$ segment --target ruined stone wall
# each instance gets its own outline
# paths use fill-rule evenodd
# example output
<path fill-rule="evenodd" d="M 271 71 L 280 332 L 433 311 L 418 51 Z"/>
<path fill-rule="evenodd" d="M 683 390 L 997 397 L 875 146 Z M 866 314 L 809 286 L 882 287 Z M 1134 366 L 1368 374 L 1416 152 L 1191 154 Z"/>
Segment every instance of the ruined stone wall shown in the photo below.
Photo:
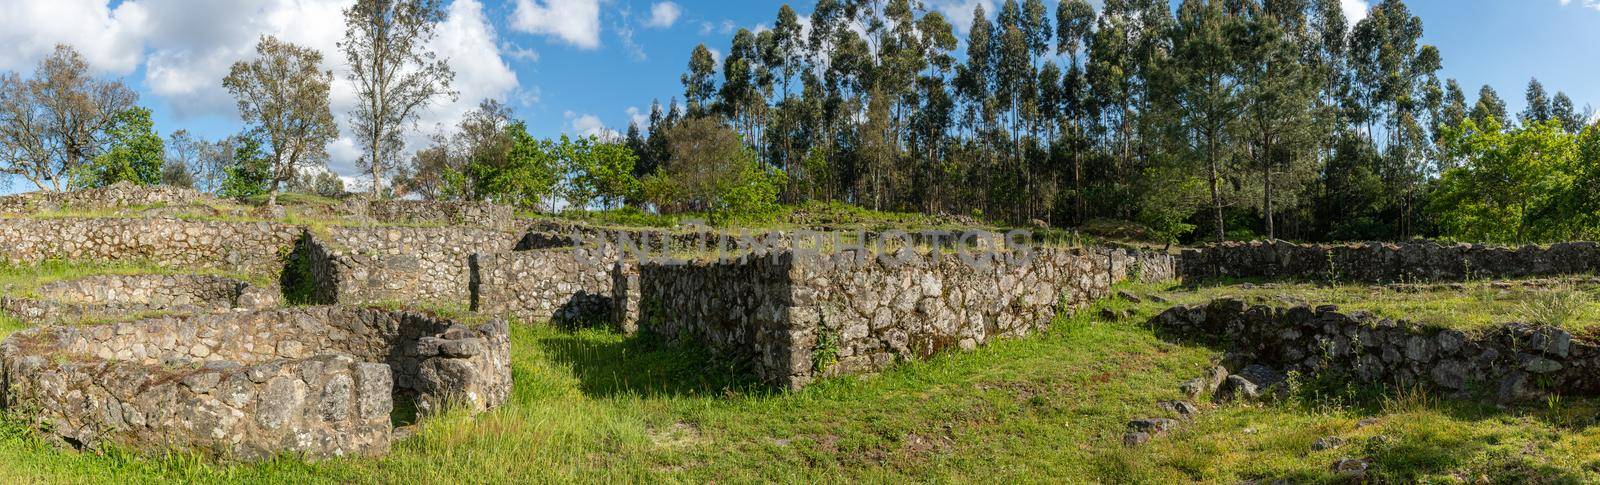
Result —
<path fill-rule="evenodd" d="M 42 219 L 0 218 L 0 258 L 13 264 L 30 264 L 52 259 L 78 261 L 144 261 L 171 267 L 201 267 L 237 272 L 274 274 L 281 270 L 283 256 L 288 254 L 303 230 L 294 226 L 272 223 L 199 222 L 168 218 L 134 219 L 112 218 L 76 218 Z"/>
<path fill-rule="evenodd" d="M 502 404 L 511 390 L 509 335 L 503 322 L 470 328 L 424 314 L 341 307 L 306 307 L 286 310 L 162 318 L 110 325 L 41 327 L 18 332 L 0 345 L 1 382 L 0 403 L 10 412 L 28 417 L 67 443 L 90 448 L 109 443 L 150 451 L 196 449 L 248 459 L 263 458 L 279 452 L 299 452 L 315 457 L 382 454 L 389 447 L 393 393 L 416 394 L 419 412 L 428 414 L 453 401 L 478 411 Z"/>
<path fill-rule="evenodd" d="M 470 258 L 472 254 L 505 252 L 513 249 L 521 238 L 520 234 L 472 228 L 372 227 L 332 227 L 327 234 L 312 234 L 303 249 L 310 258 L 310 271 L 316 283 L 316 300 L 321 303 L 365 303 L 387 301 L 433 301 L 466 304 L 470 301 Z"/>
<path fill-rule="evenodd" d="M 1462 397 L 1483 396 L 1506 402 L 1532 399 L 1549 394 L 1593 396 L 1600 393 L 1600 345 L 1587 339 L 1580 339 L 1559 328 L 1512 324 L 1471 334 L 1381 318 L 1365 312 L 1340 312 L 1336 306 L 1275 307 L 1249 304 L 1239 300 L 1223 299 L 1204 305 L 1174 307 L 1150 321 L 1157 329 L 1212 340 L 1238 354 L 1236 360 L 1309 375 L 1329 371 L 1348 376 L 1360 382 L 1407 387 L 1419 385 Z"/>
<path fill-rule="evenodd" d="M 1172 258 L 1161 255 L 1133 257 L 1121 250 L 1074 250 L 1044 249 L 1023 261 L 1008 261 L 1004 255 L 977 254 L 975 261 L 954 253 L 923 256 L 914 265 L 887 258 L 859 259 L 854 251 L 821 258 L 797 257 L 793 252 L 773 253 L 743 261 L 694 263 L 686 265 L 642 264 L 639 271 L 638 328 L 670 340 L 699 342 L 721 356 L 750 363 L 758 377 L 781 387 L 798 388 L 820 377 L 878 371 L 902 360 L 919 359 L 953 348 L 970 349 L 994 339 L 1025 335 L 1047 326 L 1064 304 L 1068 310 L 1109 294 L 1111 285 L 1135 276 L 1171 274 Z"/>
<path fill-rule="evenodd" d="M 626 260 L 614 251 L 574 248 L 507 252 L 476 255 L 473 260 L 474 282 L 472 310 L 484 313 L 516 317 L 524 323 L 551 321 L 560 324 L 579 323 L 616 322 L 620 317 L 614 314 L 616 291 L 613 284 L 619 273 L 637 272 L 637 265 Z"/>
<path fill-rule="evenodd" d="M 1229 243 L 1185 250 L 1180 257 L 1180 273 L 1187 280 L 1202 280 L 1222 277 L 1282 279 L 1304 279 L 1365 282 L 1452 281 L 1488 278 L 1514 278 L 1595 273 L 1600 267 L 1600 244 L 1589 242 L 1560 243 L 1549 246 L 1510 247 L 1474 244 L 1444 244 L 1433 242 L 1396 243 L 1365 243 L 1342 245 L 1315 245 L 1273 241 L 1269 242 Z"/>
<path fill-rule="evenodd" d="M 60 210 L 74 207 L 87 208 L 111 208 L 163 204 L 183 204 L 208 201 L 210 197 L 190 189 L 160 185 L 154 186 L 140 186 L 124 182 L 101 188 L 61 192 L 36 192 L 0 197 L 0 214 L 23 215 Z"/>
<path fill-rule="evenodd" d="M 370 219 L 377 222 L 391 224 L 465 226 L 503 231 L 512 230 L 516 224 L 515 211 L 513 207 L 481 202 L 457 202 L 402 200 L 375 200 L 358 197 L 346 200 L 340 207 L 341 212 L 353 217 Z"/>
<path fill-rule="evenodd" d="M 181 275 L 105 275 L 51 283 L 39 286 L 31 297 L 0 296 L 0 310 L 28 322 L 52 322 L 75 319 L 112 317 L 151 311 L 199 312 L 229 309 L 264 309 L 281 304 L 281 292 L 276 288 L 265 288 L 232 278 L 209 275 Z"/>

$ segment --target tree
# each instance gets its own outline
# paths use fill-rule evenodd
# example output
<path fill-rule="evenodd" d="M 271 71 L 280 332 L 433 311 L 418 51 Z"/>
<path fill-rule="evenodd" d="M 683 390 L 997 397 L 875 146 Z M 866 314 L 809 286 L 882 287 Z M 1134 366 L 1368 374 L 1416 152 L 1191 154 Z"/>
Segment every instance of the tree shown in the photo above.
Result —
<path fill-rule="evenodd" d="M 1492 87 L 1485 85 L 1480 90 L 1478 99 L 1470 115 L 1476 126 L 1482 129 L 1492 126 L 1503 127 L 1509 126 L 1510 122 L 1507 112 L 1506 104 Z"/>
<path fill-rule="evenodd" d="M 322 69 L 322 54 L 315 50 L 280 41 L 273 36 L 263 36 L 256 47 L 258 57 L 254 60 L 236 62 L 222 84 L 236 97 L 241 119 L 265 142 L 271 164 L 268 205 L 275 205 L 280 184 L 294 180 L 302 169 L 325 165 L 327 157 L 326 145 L 338 137 L 338 130 L 328 105 L 333 72 Z"/>
<path fill-rule="evenodd" d="M 767 215 L 777 208 L 777 192 L 784 185 L 783 174 L 760 166 L 753 151 L 744 146 L 734 131 L 712 119 L 688 119 L 667 133 L 672 149 L 671 157 L 661 172 L 642 181 L 647 198 L 663 212 L 708 212 L 718 221 Z"/>
<path fill-rule="evenodd" d="M 1232 159 L 1233 137 L 1241 110 L 1241 87 L 1233 41 L 1243 27 L 1238 18 L 1225 12 L 1220 1 L 1186 0 L 1180 7 L 1174 31 L 1174 62 L 1167 74 L 1178 109 L 1179 122 L 1186 128 L 1181 138 L 1186 151 L 1196 154 L 1204 163 L 1216 239 L 1223 242 L 1227 236 L 1225 209 L 1231 171 L 1228 162 Z"/>
<path fill-rule="evenodd" d="M 345 185 L 343 179 L 333 172 L 325 169 L 300 172 L 294 179 L 287 182 L 288 190 L 299 193 L 308 194 L 331 198 L 339 197 L 345 193 Z"/>
<path fill-rule="evenodd" d="M 224 169 L 224 175 L 218 195 L 233 198 L 250 198 L 268 193 L 272 179 L 272 162 L 264 152 L 263 143 L 251 135 L 234 136 L 233 142 L 229 143 L 232 148 L 232 160 L 230 165 Z"/>
<path fill-rule="evenodd" d="M 467 176 L 471 178 L 476 192 L 488 200 L 523 207 L 554 210 L 556 201 L 556 189 L 563 173 L 556 144 L 549 140 L 538 140 L 529 135 L 524 124 L 517 120 L 504 129 L 509 142 L 509 149 L 502 164 L 497 165 L 489 160 L 474 160 L 467 167 Z"/>
<path fill-rule="evenodd" d="M 53 53 L 40 62 L 29 79 L 12 72 L 0 75 L 0 174 L 17 176 L 29 181 L 41 190 L 57 191 L 81 185 L 76 178 L 85 171 L 80 166 L 94 159 L 106 150 L 111 138 L 110 130 L 117 122 L 118 115 L 132 109 L 137 98 L 136 94 L 119 80 L 111 81 L 96 79 L 90 75 L 86 60 L 69 45 L 58 45 Z"/>
<path fill-rule="evenodd" d="M 611 209 L 626 198 L 633 197 L 640 186 L 632 173 L 637 157 L 623 144 L 602 142 L 593 137 L 570 140 L 564 137 L 560 145 L 560 151 L 567 166 L 566 171 L 571 179 L 567 199 L 570 205 L 576 207 L 589 207 L 597 198 L 602 208 Z"/>
<path fill-rule="evenodd" d="M 1551 101 L 1542 84 L 1536 78 L 1531 80 L 1526 89 L 1526 97 L 1527 107 L 1520 116 L 1525 124 L 1544 123 L 1554 118 Z"/>
<path fill-rule="evenodd" d="M 1558 92 L 1554 98 L 1552 104 L 1552 119 L 1558 121 L 1566 132 L 1576 134 L 1583 130 L 1585 123 L 1585 117 L 1583 113 L 1579 113 L 1575 108 L 1573 102 L 1567 94 L 1563 92 Z"/>
<path fill-rule="evenodd" d="M 704 44 L 700 44 L 693 51 L 688 66 L 688 70 L 681 78 L 685 91 L 685 101 L 688 105 L 688 113 L 690 117 L 701 116 L 710 110 L 712 99 L 716 93 L 715 81 L 713 77 L 715 70 L 715 60 L 710 51 Z"/>
<path fill-rule="evenodd" d="M 450 88 L 455 75 L 446 62 L 425 46 L 434 38 L 436 25 L 444 18 L 441 0 L 356 0 L 354 5 L 344 10 L 346 33 L 339 46 L 344 52 L 350 67 L 349 78 L 355 86 L 358 103 L 352 112 L 351 126 L 364 151 L 359 163 L 373 178 L 372 195 L 382 196 L 384 174 L 394 166 L 404 145 L 402 131 L 420 116 L 421 110 L 437 100 L 454 100 L 458 94 Z"/>
<path fill-rule="evenodd" d="M 1445 235 L 1466 240 L 1521 243 L 1565 238 L 1560 228 L 1566 218 L 1542 216 L 1559 212 L 1555 207 L 1571 189 L 1570 183 L 1575 159 L 1579 153 L 1575 137 L 1564 132 L 1558 123 L 1550 121 L 1533 123 L 1506 131 L 1495 125 L 1480 127 L 1470 120 L 1452 131 L 1447 148 L 1465 162 L 1462 167 L 1448 172 L 1440 182 L 1441 188 L 1431 203 Z"/>
<path fill-rule="evenodd" d="M 113 119 L 113 125 L 107 130 L 109 144 L 107 149 L 90 163 L 81 167 L 84 173 L 74 178 L 81 187 L 103 187 L 122 182 L 127 182 L 139 185 L 153 185 L 161 182 L 163 164 L 165 157 L 163 139 L 154 132 L 150 109 L 135 107 L 117 114 Z"/>

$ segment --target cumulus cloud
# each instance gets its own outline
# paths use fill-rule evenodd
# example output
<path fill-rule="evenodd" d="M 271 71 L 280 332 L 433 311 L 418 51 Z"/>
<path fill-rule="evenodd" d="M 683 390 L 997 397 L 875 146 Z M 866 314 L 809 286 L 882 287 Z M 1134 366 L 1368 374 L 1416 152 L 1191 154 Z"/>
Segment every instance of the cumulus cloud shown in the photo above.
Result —
<path fill-rule="evenodd" d="M 649 128 L 649 115 L 636 106 L 631 106 L 626 109 L 626 114 L 628 115 L 630 122 L 630 126 L 638 127 L 639 129 L 644 130 Z"/>
<path fill-rule="evenodd" d="M 122 3 L 114 9 L 104 0 L 52 0 L 42 1 L 15 0 L 0 2 L 0 69 L 24 71 L 30 70 L 41 59 L 53 51 L 55 45 L 64 43 L 74 46 L 97 71 L 119 75 L 124 75 L 136 70 L 142 57 L 144 38 L 152 30 L 150 13 L 143 3 L 132 1 Z"/>
<path fill-rule="evenodd" d="M 592 136 L 604 139 L 612 139 L 618 136 L 617 132 L 606 127 L 602 120 L 591 114 L 581 114 L 571 111 L 566 111 L 563 116 L 568 121 L 564 130 L 567 134 L 587 137 Z"/>
<path fill-rule="evenodd" d="M 645 25 L 654 28 L 669 28 L 673 26 L 682 15 L 682 8 L 674 2 L 668 1 L 652 4 L 650 17 Z"/>
<path fill-rule="evenodd" d="M 531 34 L 550 35 L 560 40 L 583 49 L 594 49 L 600 46 L 599 0 L 517 0 L 510 24 L 514 30 Z"/>
<path fill-rule="evenodd" d="M 964 34 L 969 31 L 973 22 L 974 11 L 977 6 L 982 5 L 986 13 L 991 16 L 997 12 L 993 0 L 933 0 L 930 5 L 946 17 L 958 33 Z"/>
<path fill-rule="evenodd" d="M 357 99 L 338 45 L 344 34 L 343 10 L 351 0 L 237 0 L 226 2 L 182 0 L 125 0 L 112 9 L 107 0 L 0 1 L 0 69 L 28 69 L 58 43 L 69 43 L 78 48 L 98 71 L 122 75 L 131 74 L 143 66 L 146 93 L 167 102 L 171 114 L 181 120 L 196 117 L 238 118 L 233 98 L 220 86 L 233 62 L 253 56 L 255 43 L 263 34 L 322 51 L 327 68 L 336 75 L 329 99 L 344 136 L 328 146 L 332 169 L 342 174 L 358 174 L 353 165 L 360 155 L 359 145 L 353 141 L 348 116 Z M 515 58 L 530 60 L 537 55 L 514 46 L 506 49 L 486 15 L 481 0 L 455 0 L 449 5 L 445 21 L 439 25 L 430 48 L 448 61 L 456 76 L 452 87 L 461 93 L 457 101 L 436 104 L 420 114 L 419 129 L 406 138 L 413 150 L 425 143 L 425 133 L 434 127 L 454 125 L 461 115 L 485 98 L 509 99 L 527 106 L 538 102 L 538 88 L 523 89 L 501 53 L 508 49 Z"/>
<path fill-rule="evenodd" d="M 1582 0 L 1581 4 L 1585 7 L 1593 9 L 1600 10 L 1600 0 Z M 1573 0 L 1560 0 L 1560 4 L 1563 6 L 1567 6 L 1573 3 Z"/>
<path fill-rule="evenodd" d="M 1370 10 L 1370 3 L 1366 0 L 1341 0 L 1341 9 L 1348 21 L 1348 25 L 1353 26 L 1367 17 Z"/>

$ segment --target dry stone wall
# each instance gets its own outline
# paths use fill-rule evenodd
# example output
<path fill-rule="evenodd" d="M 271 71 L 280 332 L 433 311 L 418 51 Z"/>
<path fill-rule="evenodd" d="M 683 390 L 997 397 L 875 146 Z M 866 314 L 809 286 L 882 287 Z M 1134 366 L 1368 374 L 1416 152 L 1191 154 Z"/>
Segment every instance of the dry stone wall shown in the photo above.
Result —
<path fill-rule="evenodd" d="M 1010 261 L 1000 254 L 977 255 L 976 261 L 955 253 L 927 256 L 910 265 L 892 258 L 863 258 L 853 251 L 820 258 L 797 257 L 794 252 L 770 253 L 741 261 L 676 264 L 642 264 L 639 272 L 638 327 L 671 341 L 696 342 L 727 358 L 749 363 L 758 377 L 779 387 L 798 388 L 820 377 L 878 371 L 898 361 L 923 358 L 948 349 L 971 349 L 994 339 L 1026 335 L 1048 325 L 1063 304 L 1069 309 L 1107 295 L 1112 284 L 1131 278 L 1156 278 L 1171 272 L 1172 257 L 1162 255 L 1132 256 L 1121 250 L 1051 250 L 1038 251 L 1026 261 Z"/>
<path fill-rule="evenodd" d="M 73 208 L 109 208 L 165 204 L 184 204 L 208 201 L 210 197 L 190 189 L 167 186 L 139 186 L 124 182 L 101 188 L 64 192 L 36 192 L 0 197 L 0 214 L 23 215 Z"/>
<path fill-rule="evenodd" d="M 470 259 L 473 254 L 511 251 L 521 239 L 521 234 L 470 228 L 378 227 L 333 227 L 325 234 L 310 234 L 301 249 L 309 264 L 308 271 L 315 283 L 313 300 L 322 303 L 364 303 L 390 301 L 436 301 L 464 304 L 470 301 L 471 276 Z"/>
<path fill-rule="evenodd" d="M 505 231 L 512 230 L 517 223 L 513 207 L 481 202 L 456 202 L 397 200 L 379 200 L 357 197 L 345 200 L 340 206 L 341 212 L 352 217 L 367 219 L 386 224 L 463 226 Z"/>
<path fill-rule="evenodd" d="M 31 264 L 51 259 L 77 261 L 144 261 L 170 267 L 198 267 L 245 273 L 276 274 L 283 266 L 283 256 L 287 255 L 303 231 L 298 227 L 273 223 L 199 222 L 168 218 L 74 218 L 44 219 L 0 218 L 0 257 L 11 264 Z"/>
<path fill-rule="evenodd" d="M 1515 324 L 1469 334 L 1458 330 L 1431 328 L 1404 321 L 1385 319 L 1366 312 L 1341 312 L 1336 306 L 1277 307 L 1251 304 L 1235 299 L 1220 299 L 1207 304 L 1172 308 L 1150 321 L 1157 329 L 1215 341 L 1236 353 L 1235 360 L 1309 375 L 1332 371 L 1362 382 L 1407 387 L 1419 385 L 1462 397 L 1485 396 L 1504 402 L 1528 400 L 1551 394 L 1575 396 L 1600 395 L 1600 345 L 1557 328 Z"/>
<path fill-rule="evenodd" d="M 1243 243 L 1229 243 L 1185 250 L 1180 257 L 1179 273 L 1187 280 L 1202 280 L 1218 278 L 1311 279 L 1364 282 L 1454 281 L 1489 278 L 1514 278 L 1582 274 L 1600 272 L 1600 244 L 1589 242 L 1560 243 L 1549 246 L 1512 247 L 1472 244 L 1445 244 L 1434 242 L 1392 243 L 1365 243 L 1341 245 L 1316 245 L 1274 241 Z"/>
<path fill-rule="evenodd" d="M 32 298 L 0 296 L 0 310 L 24 321 L 39 322 L 123 316 L 140 312 L 165 311 L 190 313 L 231 309 L 264 309 L 277 306 L 282 302 L 279 289 L 260 287 L 236 279 L 210 275 L 107 275 L 44 284 L 36 289 Z"/>
<path fill-rule="evenodd" d="M 618 293 L 615 284 L 618 275 L 637 274 L 637 265 L 612 251 L 594 249 L 574 248 L 507 252 L 475 255 L 473 259 L 473 310 L 490 314 L 512 316 L 526 323 L 550 321 L 560 324 L 614 322 L 621 318 L 615 312 Z"/>
<path fill-rule="evenodd" d="M 415 395 L 419 412 L 427 415 L 455 402 L 477 412 L 503 403 L 510 393 L 509 335 L 503 321 L 471 328 L 426 314 L 342 307 L 308 307 L 295 309 L 162 318 L 110 325 L 41 327 L 12 334 L 0 347 L 0 404 L 13 414 L 26 416 L 63 442 L 91 449 L 108 443 L 156 453 L 169 450 L 200 450 L 228 457 L 258 459 L 289 451 L 315 457 L 382 454 L 390 447 L 393 395 Z"/>

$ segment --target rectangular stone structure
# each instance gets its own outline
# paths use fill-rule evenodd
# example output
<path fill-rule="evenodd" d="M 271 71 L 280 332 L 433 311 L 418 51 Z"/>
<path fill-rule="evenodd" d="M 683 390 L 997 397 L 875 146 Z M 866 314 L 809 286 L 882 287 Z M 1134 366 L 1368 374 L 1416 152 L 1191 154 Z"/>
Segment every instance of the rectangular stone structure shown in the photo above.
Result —
<path fill-rule="evenodd" d="M 590 323 L 612 323 L 623 319 L 615 313 L 618 293 L 614 283 L 620 275 L 637 274 L 637 264 L 619 256 L 616 251 L 580 248 L 504 252 L 474 255 L 472 262 L 473 280 L 472 309 L 479 312 L 518 318 L 523 323 L 538 323 L 548 321 L 559 324 Z"/>
<path fill-rule="evenodd" d="M 798 389 L 821 377 L 880 371 L 899 361 L 924 358 L 949 349 L 970 350 L 995 339 L 1027 335 L 1046 327 L 1060 309 L 1073 309 L 1108 295 L 1113 284 L 1133 278 L 1156 280 L 1171 277 L 1173 258 L 1167 254 L 1137 253 L 1119 249 L 1041 249 L 1025 260 L 1014 261 L 1001 254 L 962 255 L 943 253 L 922 256 L 915 265 L 884 258 L 861 259 L 853 252 L 818 258 L 802 257 L 792 252 L 771 253 L 742 260 L 677 264 L 642 263 L 638 278 L 638 328 L 671 341 L 701 344 L 720 357 L 746 363 L 761 380 L 781 388 Z"/>

